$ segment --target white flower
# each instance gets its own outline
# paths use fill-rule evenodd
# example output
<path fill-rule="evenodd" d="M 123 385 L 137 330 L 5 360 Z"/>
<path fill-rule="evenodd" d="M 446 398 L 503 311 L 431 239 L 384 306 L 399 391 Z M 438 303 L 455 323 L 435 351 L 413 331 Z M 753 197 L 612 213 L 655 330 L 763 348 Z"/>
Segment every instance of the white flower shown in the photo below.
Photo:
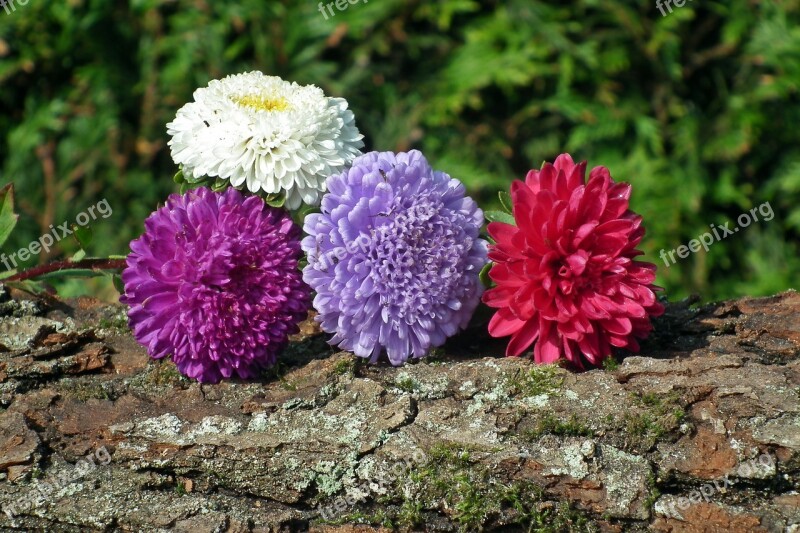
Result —
<path fill-rule="evenodd" d="M 252 192 L 264 191 L 269 194 L 286 193 L 286 208 L 295 209 L 303 202 L 309 205 L 318 204 L 325 189 L 325 178 L 343 171 L 361 152 L 363 137 L 354 124 L 354 116 L 345 99 L 326 97 L 321 89 L 314 86 L 302 86 L 254 71 L 211 81 L 207 87 L 195 90 L 194 101 L 180 108 L 174 121 L 167 125 L 173 161 L 182 166 L 184 175 L 197 179 L 206 176 L 227 179 L 234 187 L 241 188 L 244 184 Z"/>

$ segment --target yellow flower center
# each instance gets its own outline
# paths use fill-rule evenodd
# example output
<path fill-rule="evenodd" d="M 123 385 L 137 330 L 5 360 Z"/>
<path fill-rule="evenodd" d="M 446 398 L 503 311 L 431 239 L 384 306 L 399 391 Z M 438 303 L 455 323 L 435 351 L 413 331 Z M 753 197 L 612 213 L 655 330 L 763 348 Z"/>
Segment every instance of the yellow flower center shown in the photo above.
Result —
<path fill-rule="evenodd" d="M 248 95 L 235 96 L 231 98 L 233 102 L 241 106 L 246 107 L 260 111 L 285 111 L 290 107 L 289 103 L 284 97 L 275 97 L 259 94 L 246 94 Z"/>

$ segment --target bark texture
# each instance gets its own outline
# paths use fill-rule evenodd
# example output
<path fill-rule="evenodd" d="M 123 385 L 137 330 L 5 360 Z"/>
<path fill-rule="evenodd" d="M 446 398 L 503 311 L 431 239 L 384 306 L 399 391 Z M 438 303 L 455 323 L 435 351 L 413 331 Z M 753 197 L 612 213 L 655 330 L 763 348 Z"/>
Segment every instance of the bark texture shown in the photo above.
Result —
<path fill-rule="evenodd" d="M 259 381 L 200 385 L 181 377 L 170 362 L 152 362 L 126 329 L 124 309 L 85 299 L 69 302 L 27 300 L 4 289 L 0 301 L 0 506 L 1 531 L 189 531 L 193 532 L 425 530 L 430 531 L 683 531 L 800 532 L 800 294 L 789 292 L 766 298 L 750 298 L 693 308 L 688 301 L 670 305 L 639 356 L 626 356 L 618 366 L 577 374 L 555 367 L 536 367 L 526 360 L 502 358 L 503 346 L 486 338 L 476 327 L 423 361 L 401 368 L 363 365 L 350 354 L 332 350 L 310 320 L 277 366 Z"/>

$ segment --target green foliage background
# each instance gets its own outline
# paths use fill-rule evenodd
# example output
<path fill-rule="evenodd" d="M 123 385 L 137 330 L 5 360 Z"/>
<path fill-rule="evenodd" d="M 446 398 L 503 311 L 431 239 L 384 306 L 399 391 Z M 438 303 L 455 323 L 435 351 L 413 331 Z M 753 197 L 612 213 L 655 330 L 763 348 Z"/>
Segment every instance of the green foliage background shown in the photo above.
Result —
<path fill-rule="evenodd" d="M 20 229 L 3 251 L 11 252 L 105 197 L 114 209 L 114 216 L 96 223 L 93 254 L 126 253 L 128 241 L 141 231 L 144 218 L 176 188 L 170 179 L 176 169 L 169 158 L 165 125 L 198 87 L 227 74 L 256 69 L 302 83 L 312 83 L 349 100 L 370 149 L 393 150 L 422 149 L 435 166 L 464 181 L 486 209 L 494 206 L 497 191 L 564 151 L 610 169 L 615 179 L 634 183 L 633 208 L 644 216 L 648 232 L 644 245 L 672 299 L 697 291 L 706 299 L 770 293 L 796 285 L 800 271 L 798 240 L 800 233 L 800 25 L 800 1 L 706 0 L 691 2 L 662 18 L 653 1 L 595 0 L 548 2 L 533 0 L 378 0 L 353 5 L 326 21 L 314 0 L 212 2 L 208 0 L 67 0 L 60 2 L 31 1 L 11 14 L 0 13 L 0 182 L 15 182 L 22 214 Z M 755 225 L 666 269 L 658 256 L 660 248 L 672 249 L 705 232 L 710 224 L 723 224 L 769 200 L 776 218 Z"/>

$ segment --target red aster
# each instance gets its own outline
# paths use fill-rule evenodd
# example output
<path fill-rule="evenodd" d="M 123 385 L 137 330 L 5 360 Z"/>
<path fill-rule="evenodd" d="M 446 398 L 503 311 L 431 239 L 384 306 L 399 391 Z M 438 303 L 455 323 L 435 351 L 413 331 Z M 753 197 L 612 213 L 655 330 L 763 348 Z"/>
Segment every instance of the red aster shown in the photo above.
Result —
<path fill-rule="evenodd" d="M 536 363 L 552 363 L 562 357 L 582 368 L 584 359 L 595 366 L 611 355 L 612 346 L 638 352 L 637 338 L 645 338 L 653 328 L 649 318 L 663 314 L 663 307 L 655 298 L 655 265 L 633 259 L 643 253 L 636 249 L 645 233 L 640 216 L 629 210 L 630 185 L 613 181 L 607 168 L 595 167 L 585 182 L 586 162 L 576 165 L 568 154 L 561 154 L 553 164 L 545 163 L 540 171 L 531 170 L 524 181 L 515 181 L 510 189 L 516 226 L 500 222 L 489 223 L 488 232 L 497 243 L 490 247 L 489 257 L 494 263 L 489 275 L 497 286 L 484 293 L 483 302 L 498 310 L 489 323 L 489 333 L 496 338 L 511 335 L 506 356 L 519 356 L 535 342 L 533 353 Z"/>

